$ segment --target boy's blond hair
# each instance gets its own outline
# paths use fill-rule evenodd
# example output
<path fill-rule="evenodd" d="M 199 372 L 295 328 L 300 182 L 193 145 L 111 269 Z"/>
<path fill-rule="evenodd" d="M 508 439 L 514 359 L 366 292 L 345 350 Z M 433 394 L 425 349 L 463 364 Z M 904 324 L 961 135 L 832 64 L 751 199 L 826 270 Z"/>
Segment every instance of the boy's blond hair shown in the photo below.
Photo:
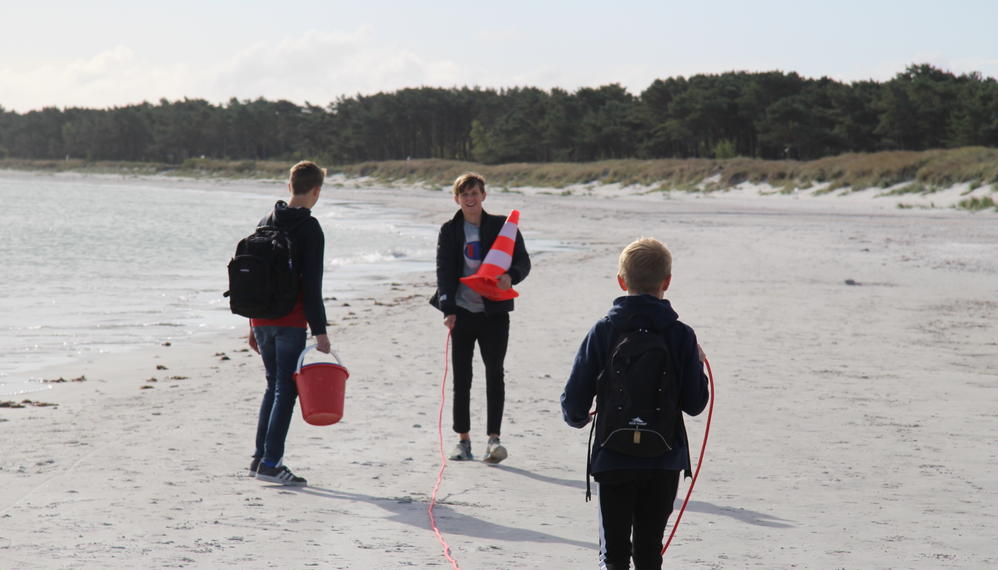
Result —
<path fill-rule="evenodd" d="M 453 187 L 453 194 L 457 196 L 464 191 L 478 186 L 482 192 L 485 192 L 485 178 L 479 174 L 472 172 L 466 172 L 458 177 L 454 182 Z"/>
<path fill-rule="evenodd" d="M 327 170 L 310 161 L 300 161 L 291 167 L 290 172 L 289 180 L 292 190 L 295 195 L 305 194 L 309 192 L 314 188 L 322 186 Z"/>
<path fill-rule="evenodd" d="M 618 273 L 626 285 L 629 293 L 658 295 L 661 290 L 663 282 L 671 276 L 672 262 L 672 255 L 666 246 L 654 238 L 645 237 L 637 240 L 626 246 L 619 256 Z"/>

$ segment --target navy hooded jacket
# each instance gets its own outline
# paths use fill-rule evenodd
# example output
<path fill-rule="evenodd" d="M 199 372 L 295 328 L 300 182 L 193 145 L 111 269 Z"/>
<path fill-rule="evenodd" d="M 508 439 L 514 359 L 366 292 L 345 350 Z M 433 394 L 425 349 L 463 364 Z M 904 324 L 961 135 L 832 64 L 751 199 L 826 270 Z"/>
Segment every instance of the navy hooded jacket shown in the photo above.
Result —
<path fill-rule="evenodd" d="M 596 323 L 584 339 L 577 353 L 573 367 L 561 398 L 564 419 L 571 427 L 582 428 L 590 421 L 589 413 L 597 392 L 597 378 L 605 368 L 618 330 L 628 330 L 640 327 L 663 332 L 679 378 L 680 408 L 689 415 L 697 415 L 705 408 L 709 398 L 707 379 L 699 358 L 696 336 L 693 329 L 679 320 L 669 301 L 646 295 L 629 295 L 616 298 L 607 316 Z M 671 450 L 660 456 L 649 458 L 636 457 L 601 448 L 596 441 L 593 446 L 591 471 L 595 475 L 610 471 L 629 470 L 690 470 L 689 446 L 684 427 L 680 432 L 680 440 Z"/>

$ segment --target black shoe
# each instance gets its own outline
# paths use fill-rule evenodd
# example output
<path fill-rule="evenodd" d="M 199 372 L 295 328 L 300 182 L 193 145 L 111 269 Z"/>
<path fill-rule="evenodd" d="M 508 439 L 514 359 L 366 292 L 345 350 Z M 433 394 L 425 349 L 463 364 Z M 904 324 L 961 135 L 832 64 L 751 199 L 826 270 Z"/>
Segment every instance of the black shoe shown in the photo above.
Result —
<path fill-rule="evenodd" d="M 307 483 L 306 479 L 296 476 L 285 466 L 269 467 L 261 463 L 256 473 L 256 478 L 262 480 L 288 486 L 305 486 Z"/>
<path fill-rule="evenodd" d="M 252 477 L 256 475 L 262 458 L 254 457 L 252 460 L 250 465 L 248 469 L 248 474 Z"/>

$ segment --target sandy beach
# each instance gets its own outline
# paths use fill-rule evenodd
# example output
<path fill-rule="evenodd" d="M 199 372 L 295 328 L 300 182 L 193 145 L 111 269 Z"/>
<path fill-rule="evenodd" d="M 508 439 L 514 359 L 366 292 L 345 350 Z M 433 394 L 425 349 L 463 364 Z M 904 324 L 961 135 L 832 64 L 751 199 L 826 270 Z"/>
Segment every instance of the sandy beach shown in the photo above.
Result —
<path fill-rule="evenodd" d="M 537 253 L 511 319 L 503 441 L 511 455 L 503 464 L 448 463 L 435 511 L 440 529 L 461 569 L 579 569 L 596 567 L 596 505 L 583 500 L 587 432 L 564 425 L 558 400 L 579 342 L 619 293 L 614 280 L 618 251 L 636 236 L 654 236 L 667 243 L 675 256 L 670 297 L 682 320 L 694 327 L 716 373 L 716 407 L 700 479 L 665 561 L 670 568 L 985 568 L 998 565 L 998 302 L 998 214 L 897 207 L 895 200 L 865 196 L 756 196 L 757 192 L 644 194 L 619 189 L 580 191 L 516 189 L 489 192 L 485 210 L 503 214 L 517 207 L 529 250 L 531 238 L 558 241 L 565 247 Z M 45 378 L 87 378 L 24 397 L 58 405 L 0 410 L 0 568 L 282 568 L 381 569 L 449 567 L 425 513 L 439 466 L 437 423 L 446 334 L 439 313 L 427 304 L 435 278 L 427 272 L 398 280 L 351 302 L 327 301 L 331 341 L 350 371 L 344 421 L 329 427 L 307 426 L 296 409 L 284 462 L 310 482 L 307 488 L 284 488 L 247 477 L 263 377 L 262 363 L 239 336 L 172 343 L 45 371 Z M 444 191 L 372 187 L 331 189 L 337 196 L 405 207 L 420 222 L 440 224 L 456 209 Z M 471 408 L 476 454 L 485 447 L 483 372 L 478 361 Z M 705 414 L 687 422 L 695 453 L 703 436 Z M 444 448 L 452 448 L 449 384 L 444 415 Z"/>

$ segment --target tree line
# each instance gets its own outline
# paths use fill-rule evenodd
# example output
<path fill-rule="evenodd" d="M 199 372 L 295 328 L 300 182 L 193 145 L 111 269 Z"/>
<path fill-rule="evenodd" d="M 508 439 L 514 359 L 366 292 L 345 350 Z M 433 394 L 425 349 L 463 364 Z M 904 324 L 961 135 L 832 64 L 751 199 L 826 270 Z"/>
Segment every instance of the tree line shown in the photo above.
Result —
<path fill-rule="evenodd" d="M 493 164 L 514 162 L 589 161 L 622 158 L 744 157 L 804 160 L 843 153 L 979 146 L 998 147 L 998 81 L 975 73 L 957 75 L 926 64 L 914 64 L 886 82 L 864 81 L 845 83 L 827 78 L 805 78 L 793 72 L 738 72 L 657 79 L 637 96 L 617 84 L 568 90 L 525 87 L 501 89 L 425 87 L 340 98 L 326 106 L 257 99 L 214 104 L 201 99 L 166 100 L 104 109 L 50 107 L 23 113 L 0 109 L 0 158 L 109 160 L 178 163 L 197 157 L 230 160 L 291 160 L 308 157 L 335 164 L 415 158 L 440 158 Z"/>

